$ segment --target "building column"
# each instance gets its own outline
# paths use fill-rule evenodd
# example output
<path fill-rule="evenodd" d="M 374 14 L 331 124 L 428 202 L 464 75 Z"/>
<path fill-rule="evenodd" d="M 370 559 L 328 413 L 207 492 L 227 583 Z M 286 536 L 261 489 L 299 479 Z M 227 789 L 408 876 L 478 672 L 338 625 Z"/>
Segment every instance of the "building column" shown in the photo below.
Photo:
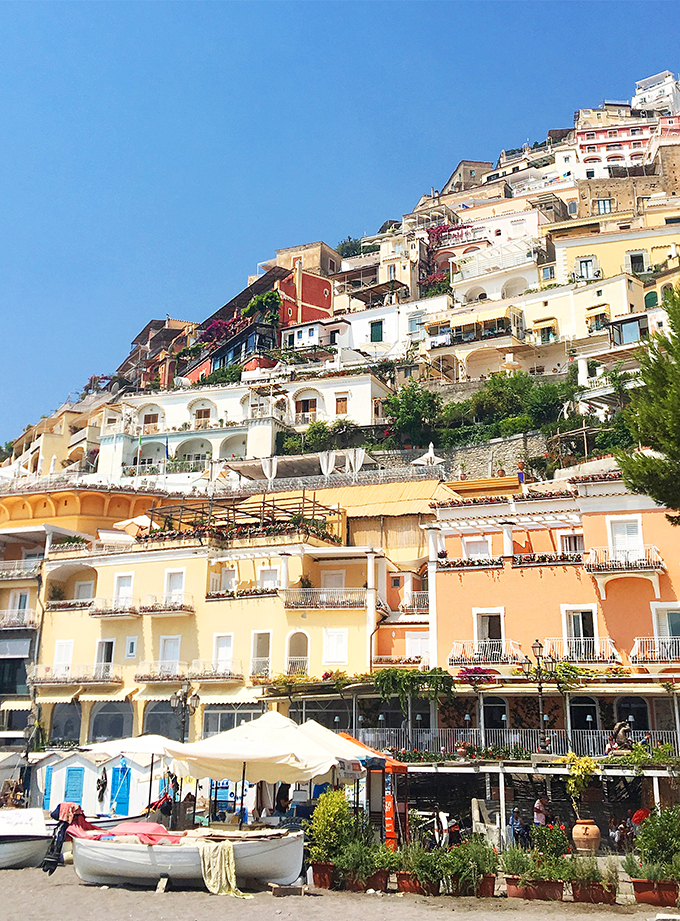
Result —
<path fill-rule="evenodd" d="M 289 588 L 289 558 L 290 554 L 286 553 L 281 553 L 280 556 L 281 571 L 280 580 L 280 588 L 284 590 Z"/>
<path fill-rule="evenodd" d="M 413 572 L 404 572 L 404 600 L 407 604 L 412 597 L 413 591 Z"/>
<path fill-rule="evenodd" d="M 504 850 L 505 838 L 505 828 L 507 824 L 506 809 L 506 796 L 505 781 L 503 765 L 499 765 L 499 811 L 500 815 L 499 830 L 499 840 L 500 850 Z"/>
<path fill-rule="evenodd" d="M 437 618 L 437 570 L 439 529 L 431 526 L 426 528 L 428 536 L 428 596 L 429 628 L 429 665 L 430 669 L 438 667 L 438 641 Z"/>
<path fill-rule="evenodd" d="M 501 522 L 501 527 L 503 535 L 503 557 L 511 557 L 514 555 L 513 532 L 513 524 L 509 522 Z"/>
<path fill-rule="evenodd" d="M 578 373 L 578 377 L 577 381 L 579 386 L 582 387 L 587 386 L 588 378 L 588 362 L 586 358 L 578 358 L 577 361 Z"/>
<path fill-rule="evenodd" d="M 81 745 L 86 745 L 89 740 L 89 733 L 91 712 L 93 707 L 93 702 L 81 702 L 81 719 L 79 743 Z"/>
<path fill-rule="evenodd" d="M 371 551 L 366 554 L 366 626 L 367 634 L 366 643 L 367 665 L 370 672 L 372 665 L 372 652 L 373 632 L 376 627 L 377 605 L 375 571 L 375 562 L 376 556 L 375 552 Z"/>
<path fill-rule="evenodd" d="M 478 700 L 479 712 L 478 716 L 479 718 L 480 742 L 482 747 L 486 746 L 484 715 L 484 699 L 483 694 L 480 690 Z"/>

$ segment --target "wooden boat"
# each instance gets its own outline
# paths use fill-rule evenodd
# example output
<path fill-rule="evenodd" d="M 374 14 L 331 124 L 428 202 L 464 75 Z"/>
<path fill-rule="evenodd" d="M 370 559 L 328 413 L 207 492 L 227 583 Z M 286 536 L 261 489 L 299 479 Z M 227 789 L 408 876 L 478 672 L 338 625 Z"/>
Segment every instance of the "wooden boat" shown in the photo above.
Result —
<path fill-rule="evenodd" d="M 41 809 L 10 809 L 0 811 L 0 869 L 18 869 L 39 866 L 46 854 L 52 835 L 47 831 Z"/>
<path fill-rule="evenodd" d="M 167 876 L 171 883 L 179 887 L 203 887 L 203 882 L 199 844 L 197 839 L 187 839 L 181 844 L 161 844 L 147 845 L 116 840 L 92 840 L 85 838 L 73 838 L 74 869 L 80 880 L 88 884 L 155 886 L 161 877 Z M 233 839 L 236 878 L 239 886 L 247 886 L 249 881 L 290 885 L 301 875 L 303 859 L 303 832 L 293 832 L 288 834 L 243 836 Z"/>

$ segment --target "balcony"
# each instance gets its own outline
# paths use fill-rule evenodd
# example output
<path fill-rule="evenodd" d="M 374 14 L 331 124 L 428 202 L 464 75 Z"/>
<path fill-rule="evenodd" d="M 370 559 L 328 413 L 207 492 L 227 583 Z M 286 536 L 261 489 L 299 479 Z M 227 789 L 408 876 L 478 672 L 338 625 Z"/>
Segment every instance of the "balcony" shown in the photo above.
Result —
<path fill-rule="evenodd" d="M 288 657 L 286 660 L 286 675 L 291 676 L 305 676 L 309 675 L 309 657 L 306 656 L 302 657 Z"/>
<path fill-rule="evenodd" d="M 153 615 L 162 615 L 181 616 L 190 614 L 195 612 L 193 595 L 181 592 L 172 592 L 159 595 L 147 595 L 144 601 L 140 606 L 139 610 L 141 614 Z"/>
<path fill-rule="evenodd" d="M 463 571 L 468 570 L 496 568 L 501 570 L 504 566 L 504 560 L 502 556 L 500 557 L 469 558 L 440 559 L 438 562 L 438 569 L 443 570 Z"/>
<path fill-rule="evenodd" d="M 243 680 L 244 676 L 241 660 L 203 660 L 197 659 L 192 661 L 188 671 L 188 678 L 202 682 L 217 681 Z"/>
<path fill-rule="evenodd" d="M 28 676 L 31 683 L 36 686 L 75 685 L 102 685 L 123 684 L 121 668 L 110 663 L 97 663 L 95 664 L 65 665 L 34 665 L 29 670 Z"/>
<path fill-rule="evenodd" d="M 366 604 L 366 589 L 362 588 L 295 588 L 281 590 L 285 608 L 324 609 L 364 608 Z"/>
<path fill-rule="evenodd" d="M 42 562 L 42 558 L 33 559 L 0 561 L 0 580 L 8 580 L 36 578 L 40 572 Z"/>
<path fill-rule="evenodd" d="M 427 669 L 429 666 L 429 660 L 427 656 L 420 655 L 414 656 L 400 656 L 378 655 L 373 657 L 372 663 L 374 668 L 392 668 L 397 667 Z"/>
<path fill-rule="evenodd" d="M 602 598 L 606 600 L 606 584 L 614 578 L 624 577 L 641 578 L 651 581 L 654 588 L 656 599 L 660 598 L 659 574 L 666 572 L 666 566 L 657 547 L 651 544 L 628 550 L 612 550 L 608 548 L 591 548 L 584 562 L 585 569 L 596 579 Z"/>
<path fill-rule="evenodd" d="M 34 609 L 23 609 L 19 610 L 14 609 L 10 610 L 0 610 L 0 630 L 25 629 L 35 629 L 38 625 L 38 618 Z"/>
<path fill-rule="evenodd" d="M 271 660 L 269 656 L 265 657 L 255 657 L 251 660 L 250 671 L 250 676 L 253 678 L 269 678 L 271 674 Z"/>
<path fill-rule="evenodd" d="M 305 412 L 295 413 L 294 420 L 294 425 L 304 425 L 316 422 L 317 420 L 317 412 L 315 411 L 313 412 Z"/>
<path fill-rule="evenodd" d="M 574 564 L 582 564 L 584 555 L 580 552 L 565 552 L 537 553 L 514 554 L 512 563 L 513 567 L 540 566 L 548 566 Z"/>
<path fill-rule="evenodd" d="M 429 612 L 429 591 L 414 591 L 406 594 L 403 601 L 399 604 L 399 609 L 404 612 Z"/>
<path fill-rule="evenodd" d="M 590 637 L 575 638 L 571 637 L 565 638 L 545 638 L 546 656 L 552 656 L 556 661 L 587 663 L 599 663 L 608 664 L 621 662 L 621 656 L 611 638 L 607 637 L 594 638 Z"/>
<path fill-rule="evenodd" d="M 634 644 L 630 654 L 630 661 L 635 664 L 644 663 L 667 663 L 680 661 L 680 637 L 669 636 L 665 637 L 635 637 Z"/>
<path fill-rule="evenodd" d="M 476 642 L 470 641 L 454 641 L 448 660 L 449 665 L 481 665 L 494 664 L 500 665 L 519 664 L 523 658 L 520 643 L 513 640 L 489 639 Z"/>
<path fill-rule="evenodd" d="M 108 618 L 120 620 L 128 620 L 137 618 L 140 613 L 140 605 L 138 600 L 125 597 L 120 598 L 96 598 L 86 603 L 91 606 L 89 610 L 89 615 L 93 617 L 104 618 Z"/>
<path fill-rule="evenodd" d="M 50 612 L 72 610 L 82 610 L 87 609 L 92 605 L 94 600 L 90 598 L 91 599 L 69 599 L 51 600 L 46 603 L 46 610 Z"/>
<path fill-rule="evenodd" d="M 187 676 L 188 671 L 188 667 L 187 663 L 171 660 L 169 661 L 145 661 L 141 662 L 135 675 L 135 680 L 139 682 L 148 683 L 173 682 L 178 682 Z"/>

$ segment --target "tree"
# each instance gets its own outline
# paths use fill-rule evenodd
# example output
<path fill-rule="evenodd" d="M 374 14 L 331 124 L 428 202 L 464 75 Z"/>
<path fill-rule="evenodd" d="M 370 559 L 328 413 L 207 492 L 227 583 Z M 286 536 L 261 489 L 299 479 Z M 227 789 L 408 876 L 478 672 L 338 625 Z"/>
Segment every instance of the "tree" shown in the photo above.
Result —
<path fill-rule="evenodd" d="M 402 442 L 409 442 L 414 445 L 421 446 L 433 439 L 436 424 L 441 404 L 440 397 L 422 387 L 412 378 L 395 394 L 385 399 L 384 408 L 389 418 L 393 432 L 398 435 Z"/>
<path fill-rule="evenodd" d="M 338 243 L 335 249 L 342 258 L 353 257 L 361 254 L 361 238 L 353 238 L 349 236 Z"/>
<path fill-rule="evenodd" d="M 280 319 L 280 311 L 282 300 L 280 295 L 277 291 L 272 290 L 256 295 L 242 310 L 243 317 L 252 317 L 259 313 L 263 319 L 265 323 L 274 326 L 278 326 Z"/>
<path fill-rule="evenodd" d="M 632 391 L 629 407 L 623 411 L 625 419 L 638 444 L 653 449 L 654 455 L 644 454 L 640 451 L 629 453 L 620 452 L 616 454 L 625 484 L 635 492 L 648 495 L 658 503 L 676 512 L 680 512 L 680 283 L 673 293 L 666 295 L 665 305 L 669 318 L 668 333 L 655 333 L 638 352 L 642 385 Z M 680 514 L 666 516 L 673 525 L 680 525 Z"/>
<path fill-rule="evenodd" d="M 9 441 L 4 444 L 4 447 L 0 447 L 0 463 L 13 455 L 13 441 Z"/>

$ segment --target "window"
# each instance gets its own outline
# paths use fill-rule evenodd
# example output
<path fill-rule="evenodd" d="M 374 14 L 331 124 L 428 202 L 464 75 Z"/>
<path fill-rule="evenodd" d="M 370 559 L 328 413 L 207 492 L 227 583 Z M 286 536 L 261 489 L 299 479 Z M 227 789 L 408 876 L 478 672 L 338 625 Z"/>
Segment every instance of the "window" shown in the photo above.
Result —
<path fill-rule="evenodd" d="M 636 518 L 610 520 L 610 552 L 617 561 L 638 560 L 644 552 L 643 548 L 640 521 Z"/>
<path fill-rule="evenodd" d="M 126 637 L 125 658 L 130 659 L 134 659 L 137 655 L 137 650 L 138 636 L 132 637 Z"/>
<path fill-rule="evenodd" d="M 565 156 L 564 159 L 564 163 L 569 163 L 571 158 L 569 157 L 571 156 Z"/>
<path fill-rule="evenodd" d="M 329 336 L 329 345 L 337 345 L 338 342 L 339 330 L 331 330 Z"/>
<path fill-rule="evenodd" d="M 118 602 L 132 602 L 133 574 L 116 574 L 114 578 L 114 600 Z"/>
<path fill-rule="evenodd" d="M 589 146 L 586 148 L 586 152 L 589 153 L 596 153 L 596 147 L 594 146 Z"/>
<path fill-rule="evenodd" d="M 273 590 L 278 588 L 279 577 L 277 568 L 261 568 L 258 575 L 258 587 L 260 588 Z"/>
<path fill-rule="evenodd" d="M 303 332 L 302 330 L 298 330 L 297 333 L 297 338 L 298 340 L 302 340 L 303 336 Z"/>
<path fill-rule="evenodd" d="M 251 676 L 268 676 L 270 673 L 270 650 L 271 636 L 269 632 L 254 632 L 252 639 L 252 649 L 251 672 Z"/>
<path fill-rule="evenodd" d="M 401 577 L 397 576 L 391 578 L 391 584 L 393 589 L 399 589 L 401 585 Z"/>
<path fill-rule="evenodd" d="M 429 634 L 423 631 L 419 632 L 405 632 L 405 652 L 408 659 L 414 659 L 420 661 L 429 656 Z"/>
<path fill-rule="evenodd" d="M 295 420 L 304 423 L 316 421 L 317 400 L 315 399 L 308 399 L 296 400 L 295 406 L 297 419 Z"/>
<path fill-rule="evenodd" d="M 379 321 L 375 321 L 370 323 L 370 342 L 383 342 L 383 321 L 381 320 Z"/>
<path fill-rule="evenodd" d="M 507 705 L 504 699 L 497 697 L 485 697 L 484 702 L 484 724 L 486 729 L 507 729 Z"/>
<path fill-rule="evenodd" d="M 416 313 L 409 316 L 408 321 L 408 332 L 411 337 L 422 337 L 424 325 L 424 315 L 421 313 Z"/>
<path fill-rule="evenodd" d="M 234 591 L 236 587 L 237 576 L 236 569 L 232 568 L 223 568 L 221 572 L 221 579 L 220 590 L 223 592 Z"/>
<path fill-rule="evenodd" d="M 488 612 L 475 613 L 476 623 L 476 640 L 475 653 L 483 656 L 486 661 L 501 661 L 503 654 L 502 631 L 502 613 L 498 610 Z"/>
<path fill-rule="evenodd" d="M 390 264 L 388 267 L 388 280 L 394 280 L 396 276 L 396 268 L 394 264 Z"/>
<path fill-rule="evenodd" d="M 55 642 L 54 672 L 56 676 L 68 676 L 72 662 L 73 648 L 73 640 L 59 641 Z"/>
<path fill-rule="evenodd" d="M 93 598 L 94 590 L 94 580 L 89 581 L 80 581 L 75 583 L 74 588 L 74 599 L 79 600 L 88 600 Z"/>
<path fill-rule="evenodd" d="M 113 663 L 115 643 L 114 639 L 102 639 L 97 641 L 95 664 L 95 676 L 100 679 L 104 680 L 111 677 L 111 667 Z"/>
<path fill-rule="evenodd" d="M 495 232 L 495 236 L 499 237 L 500 236 L 502 235 L 502 230 L 500 229 L 496 229 Z"/>
<path fill-rule="evenodd" d="M 403 250 L 403 246 L 402 242 L 395 242 L 393 248 L 393 252 L 396 254 L 401 254 Z"/>
<path fill-rule="evenodd" d="M 214 644 L 213 663 L 216 668 L 226 671 L 231 670 L 233 661 L 233 634 L 216 634 L 214 638 Z"/>
<path fill-rule="evenodd" d="M 483 537 L 476 538 L 463 538 L 465 557 L 468 559 L 484 559 L 491 556 L 490 547 L 490 539 Z"/>
<path fill-rule="evenodd" d="M 346 415 L 348 410 L 348 396 L 345 394 L 341 395 L 336 395 L 336 415 Z"/>
<path fill-rule="evenodd" d="M 471 178 L 475 178 L 475 171 L 474 169 L 470 169 L 470 173 L 469 173 Z M 670 123 L 672 123 L 671 121 Z M 459 177 L 460 179 L 460 176 Z"/>
<path fill-rule="evenodd" d="M 595 138 L 595 133 L 593 132 L 588 132 L 590 133 L 586 133 L 585 138 L 586 136 L 586 140 L 594 140 Z"/>
<path fill-rule="evenodd" d="M 590 169 L 586 171 L 586 179 L 594 179 L 595 175 L 595 171 L 592 169 Z M 570 209 L 571 207 L 571 203 L 570 203 Z"/>
<path fill-rule="evenodd" d="M 9 609 L 12 611 L 26 611 L 29 605 L 29 591 L 15 590 L 10 593 L 9 604 Z"/>
<path fill-rule="evenodd" d="M 592 697 L 579 696 L 577 697 L 572 697 L 570 703 L 570 715 L 572 730 L 598 729 L 598 709 L 596 701 Z"/>
<path fill-rule="evenodd" d="M 631 136 L 635 136 L 640 135 L 642 133 L 640 128 L 631 128 L 630 133 Z"/>
<path fill-rule="evenodd" d="M 607 136 L 610 138 L 616 138 L 617 136 L 617 131 L 615 130 L 609 130 Z"/>
<path fill-rule="evenodd" d="M 294 345 L 295 338 L 293 333 L 291 333 L 286 335 L 286 343 L 288 347 L 293 347 Z"/>
<path fill-rule="evenodd" d="M 160 653 L 159 668 L 161 675 L 172 675 L 176 674 L 178 670 L 181 640 L 181 636 L 162 636 L 160 639 Z"/>
<path fill-rule="evenodd" d="M 241 724 L 257 718 L 263 714 L 260 705 L 209 705 L 204 709 L 203 728 L 203 736 L 208 737 L 232 729 Z M 218 803 L 221 791 L 217 789 Z"/>
<path fill-rule="evenodd" d="M 184 570 L 166 570 L 165 575 L 165 592 L 166 600 L 171 603 L 182 603 L 184 596 L 184 587 L 185 575 Z"/>
<path fill-rule="evenodd" d="M 627 260 L 630 273 L 637 274 L 644 273 L 647 269 L 647 255 L 645 251 L 641 252 L 631 253 L 627 254 Z"/>
<path fill-rule="evenodd" d="M 622 697 L 618 702 L 617 700 L 616 715 L 617 720 L 627 720 L 630 724 L 632 729 L 640 731 L 645 731 L 649 729 L 649 716 L 647 703 L 642 697 Z"/>
<path fill-rule="evenodd" d="M 314 336 L 315 332 L 314 328 L 309 328 L 308 333 L 308 337 L 310 337 L 310 338 Z"/>
<path fill-rule="evenodd" d="M 210 421 L 211 416 L 211 412 L 210 408 L 204 408 L 195 410 L 195 416 L 196 428 L 207 428 Z"/>
<path fill-rule="evenodd" d="M 561 551 L 565 553 L 584 553 L 584 539 L 582 534 L 574 534 L 572 535 L 561 535 L 560 541 L 561 545 Z"/>
<path fill-rule="evenodd" d="M 635 141 L 632 143 L 632 147 L 635 148 L 641 148 L 642 146 L 642 142 L 640 141 Z"/>
<path fill-rule="evenodd" d="M 543 266 L 541 269 L 541 277 L 543 281 L 548 281 L 554 279 L 555 275 L 555 265 L 550 265 L 548 266 Z"/>
<path fill-rule="evenodd" d="M 595 275 L 595 266 L 593 258 L 578 259 L 578 275 L 584 279 L 593 279 Z"/>
<path fill-rule="evenodd" d="M 323 635 L 323 664 L 346 665 L 348 661 L 348 629 L 344 629 L 324 628 Z"/>
<path fill-rule="evenodd" d="M 336 264 L 334 260 L 330 259 L 329 260 L 329 268 L 331 272 L 335 272 L 336 268 Z"/>
<path fill-rule="evenodd" d="M 143 422 L 144 426 L 157 424 L 159 419 L 159 413 L 149 413 L 144 415 Z"/>
<path fill-rule="evenodd" d="M 607 214 L 612 212 L 612 199 L 609 198 L 605 199 L 596 199 L 597 211 L 598 214 Z"/>

